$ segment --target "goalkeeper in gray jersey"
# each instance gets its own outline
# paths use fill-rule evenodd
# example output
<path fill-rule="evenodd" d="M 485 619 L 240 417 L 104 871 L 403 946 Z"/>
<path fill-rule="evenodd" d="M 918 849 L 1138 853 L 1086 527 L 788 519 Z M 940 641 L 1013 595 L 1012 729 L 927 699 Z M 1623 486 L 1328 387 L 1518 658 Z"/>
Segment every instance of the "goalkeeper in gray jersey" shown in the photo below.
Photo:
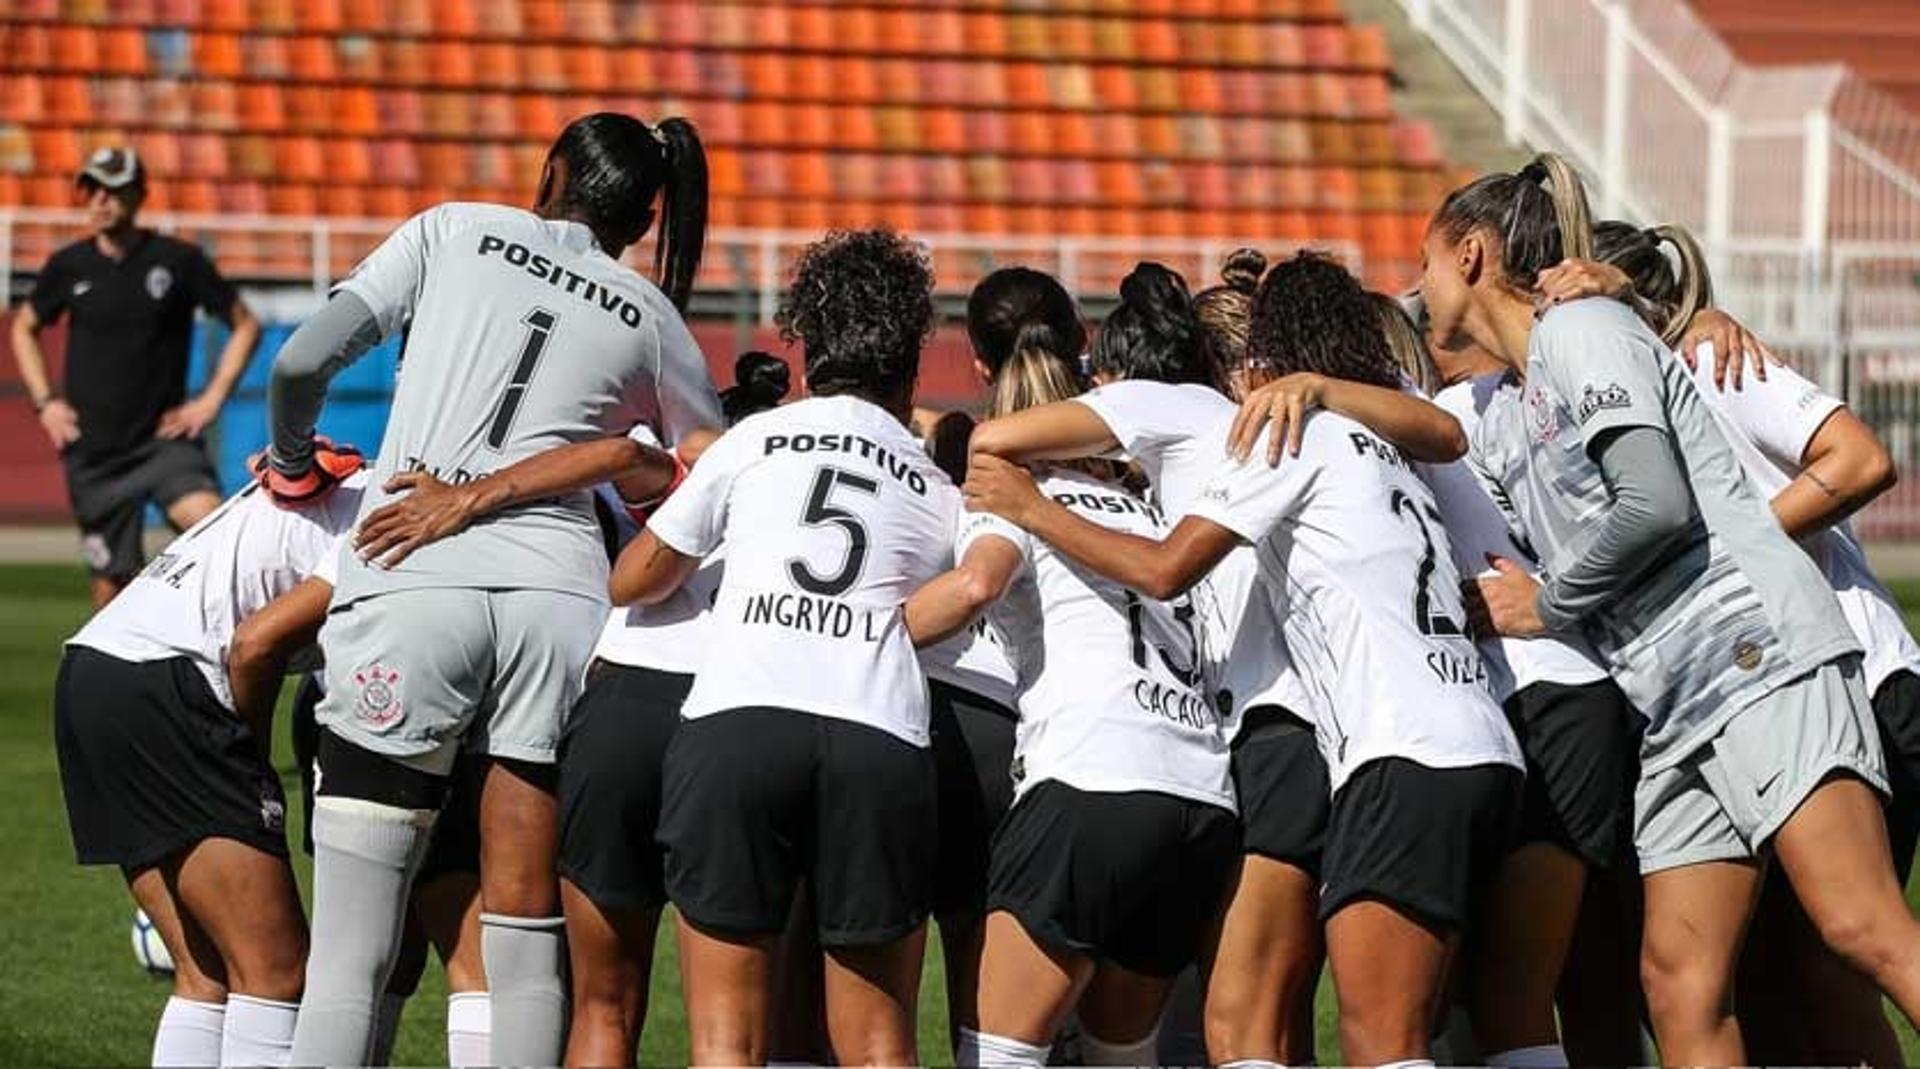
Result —
<path fill-rule="evenodd" d="M 461 749 L 489 759 L 481 800 L 483 953 L 493 999 L 495 1064 L 557 1064 L 565 1025 L 552 764 L 562 725 L 607 614 L 605 556 L 586 487 L 637 467 L 652 470 L 663 493 L 679 476 L 682 458 L 613 437 L 642 422 L 688 453 L 722 418 L 704 361 L 680 315 L 700 260 L 706 217 L 706 160 L 693 126 L 675 118 L 654 126 L 606 112 L 572 122 L 551 148 L 533 211 L 483 204 L 445 204 L 408 220 L 335 289 L 329 303 L 290 340 L 275 364 L 270 392 L 273 444 L 259 477 L 287 497 L 325 491 L 327 465 L 315 462 L 314 427 L 330 376 L 385 336 L 406 329 L 402 371 L 362 517 L 407 494 L 457 505 L 479 496 L 514 504 L 398 560 L 346 553 L 321 641 L 327 663 L 315 822 L 314 945 L 292 1057 L 296 1064 L 364 1064 L 374 1002 L 390 966 L 410 884 Z M 653 226 L 660 199 L 656 286 L 617 259 Z M 553 453 L 535 481 L 494 476 L 515 462 Z"/>

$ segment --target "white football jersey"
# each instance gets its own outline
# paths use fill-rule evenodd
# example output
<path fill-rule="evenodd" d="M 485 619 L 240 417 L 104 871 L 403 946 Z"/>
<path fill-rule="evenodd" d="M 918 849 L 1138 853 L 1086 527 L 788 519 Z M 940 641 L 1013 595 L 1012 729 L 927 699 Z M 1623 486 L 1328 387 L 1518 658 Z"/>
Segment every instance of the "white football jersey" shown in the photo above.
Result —
<path fill-rule="evenodd" d="M 595 658 L 626 666 L 684 674 L 695 673 L 704 655 L 705 624 L 718 590 L 725 547 L 704 559 L 693 575 L 670 597 L 658 605 L 613 607 L 594 653 Z M 603 484 L 595 490 L 608 506 L 615 525 L 614 540 L 616 547 L 623 548 L 640 529 L 626 509 L 615 486 Z M 630 436 L 649 445 L 658 445 L 651 435 L 637 428 Z"/>
<path fill-rule="evenodd" d="M 1713 352 L 1710 343 L 1703 343 L 1691 373 L 1699 394 L 1724 431 L 1735 456 L 1763 494 L 1771 500 L 1800 474 L 1806 449 L 1823 424 L 1843 403 L 1788 367 L 1770 366 L 1765 381 L 1749 375 L 1740 389 L 1721 389 L 1712 383 Z M 1848 624 L 1864 648 L 1864 666 L 1869 694 L 1898 670 L 1920 672 L 1920 650 L 1908 630 L 1896 599 L 1872 572 L 1863 549 L 1849 523 L 1842 523 L 1799 541 L 1830 582 Z"/>
<path fill-rule="evenodd" d="M 1465 460 L 1444 464 L 1416 464 L 1416 468 L 1432 491 L 1444 525 L 1457 571 L 1463 576 L 1491 575 L 1488 555 L 1508 558 L 1538 576 L 1538 564 L 1529 548 L 1515 540 L 1510 522 Z M 1512 693 L 1539 681 L 1571 686 L 1590 684 L 1609 677 L 1583 635 L 1559 634 L 1532 638 L 1495 637 L 1479 641 L 1478 647 L 1489 674 L 1490 690 L 1502 702 Z M 1482 380 L 1465 380 L 1440 391 L 1432 401 L 1457 418 L 1469 438 L 1479 423 L 1480 408 L 1498 381 L 1498 375 Z"/>
<path fill-rule="evenodd" d="M 967 515 L 956 554 L 983 538 L 1001 538 L 1019 550 L 1023 563 L 1010 588 L 985 617 L 1012 657 L 1017 675 L 1016 795 L 1047 779 L 1095 792 L 1154 791 L 1235 809 L 1227 741 L 1200 674 L 1189 606 L 1150 599 L 1076 565 L 1015 526 L 991 514 Z M 1107 528 L 1152 539 L 1163 538 L 1166 530 L 1158 510 L 1119 487 L 1075 470 L 1051 468 L 1039 483 L 1042 491 L 1083 518 Z"/>
<path fill-rule="evenodd" d="M 1010 710 L 1015 706 L 1015 674 L 1007 652 L 993 631 L 982 622 L 942 643 L 918 651 L 926 677 L 996 703 Z"/>
<path fill-rule="evenodd" d="M 390 419 L 363 508 L 371 511 L 387 499 L 378 488 L 398 470 L 425 470 L 450 483 L 470 481 L 557 446 L 600 438 L 646 422 L 671 443 L 697 427 L 723 426 L 717 395 L 702 356 L 676 309 L 653 284 L 600 249 L 587 226 L 498 205 L 452 202 L 421 213 L 398 228 L 335 289 L 358 296 L 373 311 L 383 336 L 407 330 Z M 342 602 L 389 590 L 440 586 L 548 589 L 604 599 L 608 565 L 586 491 L 503 511 L 416 553 L 392 569 L 345 561 L 337 597 Z"/>
<path fill-rule="evenodd" d="M 225 659 L 234 632 L 242 621 L 310 577 L 331 580 L 342 557 L 353 557 L 350 538 L 369 477 L 363 472 L 346 479 L 326 498 L 304 507 L 280 507 L 251 484 L 166 546 L 112 602 L 102 609 L 68 641 L 133 663 L 184 657 L 192 659 L 224 705 L 233 706 Z"/>
<path fill-rule="evenodd" d="M 750 417 L 729 430 L 706 452 L 680 488 L 653 516 L 648 527 L 666 546 L 702 558 L 725 543 L 727 560 L 705 640 L 706 654 L 682 714 L 688 720 L 741 707 L 771 706 L 868 724 L 922 748 L 929 744 L 926 682 L 906 629 L 902 605 L 915 589 L 950 566 L 961 509 L 959 492 L 898 420 L 876 405 L 850 396 L 810 398 Z"/>
<path fill-rule="evenodd" d="M 1296 671 L 1273 608 L 1275 596 L 1257 590 L 1264 584 L 1252 547 L 1238 547 L 1188 592 L 1199 623 L 1203 665 L 1218 706 L 1225 712 L 1227 738 L 1236 736 L 1243 712 L 1255 706 L 1277 705 L 1302 718 L 1313 719 L 1315 698 Z M 1232 462 L 1223 443 L 1237 406 L 1218 392 L 1200 385 L 1129 380 L 1108 384 L 1074 399 L 1094 411 L 1109 428 L 1125 454 L 1138 463 L 1150 481 L 1157 502 L 1171 522 L 1191 511 L 1208 482 Z"/>
<path fill-rule="evenodd" d="M 1205 490 L 1191 514 L 1218 523 L 1254 544 L 1269 585 L 1284 585 L 1283 622 L 1290 650 L 1306 681 L 1323 693 L 1316 729 L 1336 792 L 1361 764 L 1394 756 L 1434 768 L 1498 764 L 1525 767 L 1506 719 L 1488 691 L 1486 673 L 1467 629 L 1457 573 L 1432 494 L 1397 449 L 1359 423 L 1333 412 L 1318 411 L 1306 423 L 1300 453 L 1271 468 L 1260 456 L 1222 471 Z"/>

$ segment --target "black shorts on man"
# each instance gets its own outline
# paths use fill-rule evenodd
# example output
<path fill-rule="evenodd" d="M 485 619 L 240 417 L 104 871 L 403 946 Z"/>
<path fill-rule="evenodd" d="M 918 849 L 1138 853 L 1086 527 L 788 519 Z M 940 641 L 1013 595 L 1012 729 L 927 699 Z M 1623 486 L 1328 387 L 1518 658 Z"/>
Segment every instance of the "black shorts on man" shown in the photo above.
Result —
<path fill-rule="evenodd" d="M 937 847 L 937 793 L 932 754 L 874 726 L 796 711 L 747 706 L 682 722 L 667 750 L 660 831 L 667 895 L 685 919 L 698 927 L 733 935 L 771 935 L 785 930 L 795 893 L 804 879 L 812 891 L 819 939 L 823 946 L 868 946 L 893 942 L 916 931 L 930 911 Z"/>
<path fill-rule="evenodd" d="M 71 506 L 82 535 L 82 555 L 92 575 L 128 580 L 138 573 L 145 562 L 142 540 L 145 509 L 150 502 L 164 510 L 181 498 L 195 492 L 217 492 L 218 482 L 204 443 L 197 440 L 153 439 L 116 454 L 105 456 L 65 455 L 64 462 Z"/>
<path fill-rule="evenodd" d="M 1268 705 L 1247 709 L 1233 743 L 1230 766 L 1243 826 L 1243 851 L 1297 867 L 1316 877 L 1320 874 L 1330 807 L 1330 775 L 1311 726 L 1282 707 Z"/>
<path fill-rule="evenodd" d="M 939 847 L 932 906 L 936 914 L 979 914 L 984 911 L 992 837 L 1013 804 L 1012 766 L 1017 714 L 995 702 L 938 680 L 930 680 L 930 732 L 938 779 Z"/>
<path fill-rule="evenodd" d="M 183 657 L 132 663 L 86 647 L 68 647 L 60 666 L 55 686 L 55 741 L 76 857 L 81 864 L 117 864 L 130 873 L 157 863 L 211 837 L 232 839 L 277 856 L 286 856 L 285 799 L 279 780 L 249 726 L 221 703 L 193 661 Z"/>
<path fill-rule="evenodd" d="M 1332 800 L 1320 906 L 1323 921 L 1362 898 L 1382 901 L 1433 928 L 1458 931 L 1468 924 L 1475 896 L 1513 846 L 1524 775 L 1507 765 L 1480 765 L 1457 768 L 1430 768 L 1406 759 L 1389 757 L 1367 762 L 1353 773 Z"/>
<path fill-rule="evenodd" d="M 1629 856 L 1631 850 L 1633 790 L 1638 778 L 1636 725 L 1639 717 L 1611 679 L 1580 685 L 1535 682 L 1510 695 L 1504 708 L 1528 766 L 1516 843 L 1545 842 L 1563 846 L 1594 867 L 1609 868 Z"/>
<path fill-rule="evenodd" d="M 1219 806 L 1150 791 L 1091 792 L 1048 779 L 1034 786 L 1018 801 L 994 841 L 987 909 L 1011 913 L 1037 942 L 1146 975 L 1171 977 L 1196 960 L 1206 933 L 1218 913 L 1241 854 L 1240 827 L 1233 813 Z"/>
<path fill-rule="evenodd" d="M 558 763 L 560 834 L 559 872 L 602 909 L 657 909 L 666 902 L 660 848 L 656 841 L 661 815 L 663 774 L 667 749 L 679 725 L 679 711 L 693 683 L 693 676 L 598 661 L 590 670 L 584 691 L 569 718 L 560 741 Z"/>

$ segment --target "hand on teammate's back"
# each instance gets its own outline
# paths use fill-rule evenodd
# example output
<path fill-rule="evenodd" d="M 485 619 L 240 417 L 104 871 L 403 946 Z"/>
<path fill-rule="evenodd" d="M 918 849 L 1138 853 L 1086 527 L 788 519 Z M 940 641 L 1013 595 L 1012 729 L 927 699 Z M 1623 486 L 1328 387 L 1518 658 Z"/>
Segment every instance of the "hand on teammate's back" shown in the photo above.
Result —
<path fill-rule="evenodd" d="M 1534 285 L 1534 301 L 1536 314 L 1542 314 L 1555 305 L 1589 297 L 1604 297 L 1623 300 L 1632 292 L 1632 281 L 1623 270 L 1610 264 L 1580 259 L 1568 259 L 1539 273 Z"/>
<path fill-rule="evenodd" d="M 472 485 L 452 486 L 425 472 L 403 472 L 388 480 L 382 489 L 389 494 L 405 491 L 405 496 L 379 507 L 362 522 L 355 536 L 355 549 L 360 557 L 381 567 L 396 566 L 421 547 L 463 531 L 480 512 L 480 501 Z"/>
<path fill-rule="evenodd" d="M 1541 584 L 1527 570 L 1510 559 L 1488 555 L 1488 561 L 1494 572 L 1465 581 L 1462 585 L 1470 626 L 1477 636 L 1535 637 L 1545 633 L 1546 627 L 1539 613 L 1537 599 Z"/>
<path fill-rule="evenodd" d="M 296 475 L 283 472 L 273 464 L 267 450 L 249 457 L 248 466 L 255 479 L 277 504 L 285 506 L 301 506 L 324 498 L 343 480 L 361 470 L 365 462 L 362 453 L 352 445 L 336 444 L 323 437 L 315 437 L 309 464 L 305 471 Z"/>
<path fill-rule="evenodd" d="M 1269 466 L 1278 466 L 1283 454 L 1299 456 L 1307 415 L 1323 405 L 1327 383 L 1325 377 L 1313 372 L 1297 372 L 1255 388 L 1243 399 L 1229 431 L 1228 450 L 1236 460 L 1246 461 L 1262 433 L 1271 424 L 1266 458 Z"/>
<path fill-rule="evenodd" d="M 1025 467 L 988 454 L 975 453 L 962 490 L 968 510 L 993 513 L 1019 526 L 1025 526 L 1031 516 L 1033 507 L 1045 501 L 1030 472 Z"/>
<path fill-rule="evenodd" d="M 66 400 L 55 398 L 47 402 L 39 411 L 39 421 L 56 450 L 64 451 L 66 447 L 79 440 L 81 435 L 77 411 Z"/>
<path fill-rule="evenodd" d="M 1749 368 L 1760 381 L 1766 381 L 1768 362 L 1781 362 L 1762 342 L 1730 315 L 1717 309 L 1705 309 L 1693 317 L 1679 343 L 1679 355 L 1691 369 L 1697 364 L 1699 347 L 1704 343 L 1713 346 L 1714 381 L 1717 388 L 1725 389 L 1729 378 L 1735 391 L 1742 389 L 1744 372 Z"/>

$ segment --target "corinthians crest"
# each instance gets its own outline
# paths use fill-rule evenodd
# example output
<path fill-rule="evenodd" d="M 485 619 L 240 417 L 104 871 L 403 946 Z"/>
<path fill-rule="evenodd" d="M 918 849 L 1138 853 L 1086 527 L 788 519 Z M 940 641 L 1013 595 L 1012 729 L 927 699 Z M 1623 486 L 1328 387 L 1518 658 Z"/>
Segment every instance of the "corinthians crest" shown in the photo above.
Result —
<path fill-rule="evenodd" d="M 401 676 L 398 670 L 387 668 L 376 662 L 355 672 L 352 678 L 357 691 L 355 702 L 355 713 L 362 722 L 375 731 L 385 730 L 401 718 L 403 711 L 400 688 Z"/>

